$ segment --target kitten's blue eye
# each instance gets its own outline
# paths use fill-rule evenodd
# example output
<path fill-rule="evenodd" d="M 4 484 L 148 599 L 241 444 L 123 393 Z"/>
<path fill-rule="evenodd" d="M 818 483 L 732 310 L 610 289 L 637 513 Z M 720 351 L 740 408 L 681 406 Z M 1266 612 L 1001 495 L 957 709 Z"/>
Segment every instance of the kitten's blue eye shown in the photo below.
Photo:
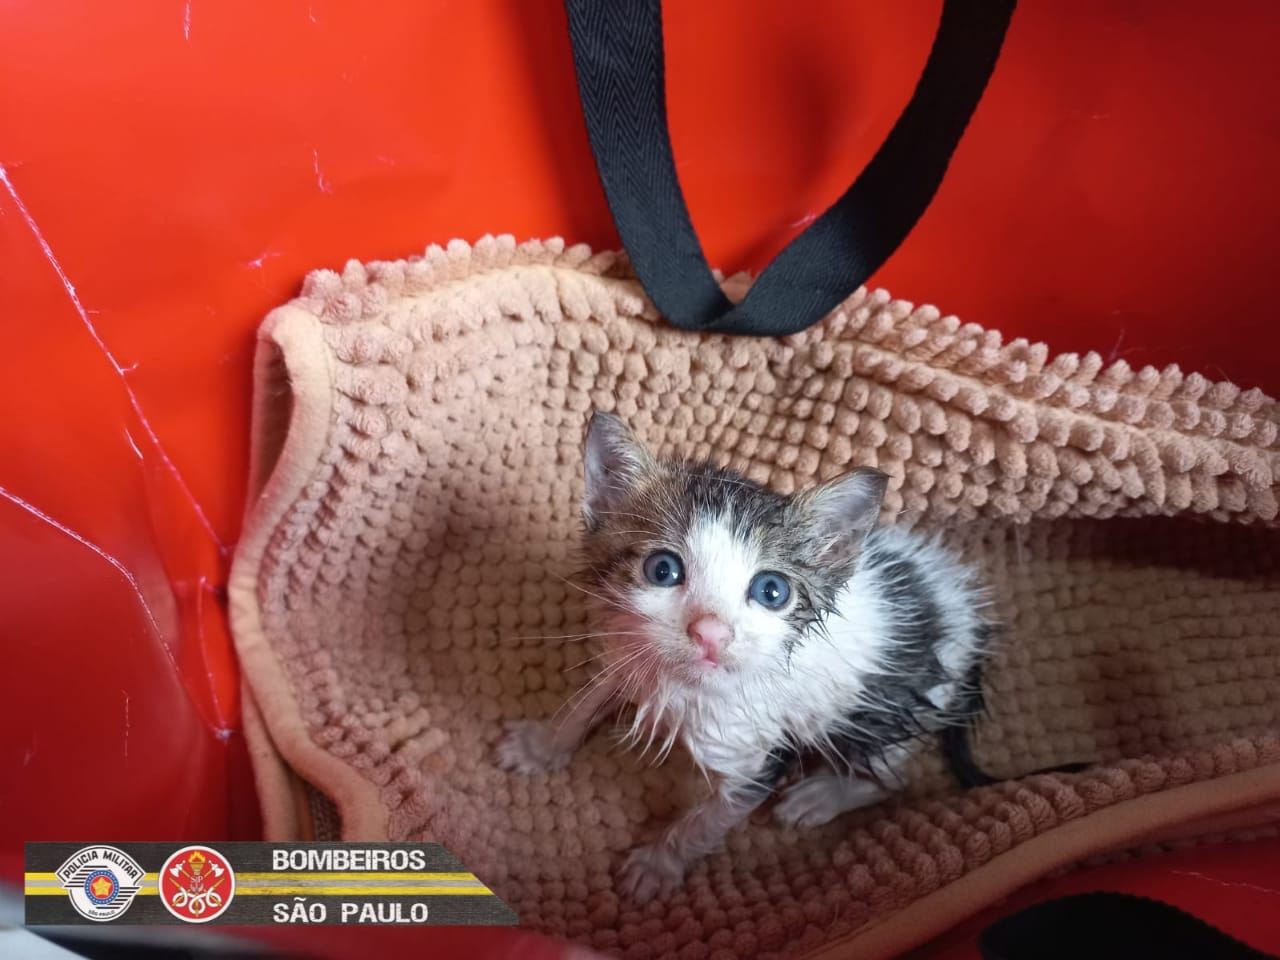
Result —
<path fill-rule="evenodd" d="M 785 606 L 791 597 L 791 588 L 786 578 L 780 574 L 772 572 L 761 572 L 752 579 L 748 592 L 749 597 L 768 609 L 776 610 Z"/>
<path fill-rule="evenodd" d="M 646 579 L 654 585 L 664 587 L 675 587 L 683 581 L 683 568 L 681 560 L 670 552 L 660 551 L 652 554 L 644 561 L 643 569 Z"/>

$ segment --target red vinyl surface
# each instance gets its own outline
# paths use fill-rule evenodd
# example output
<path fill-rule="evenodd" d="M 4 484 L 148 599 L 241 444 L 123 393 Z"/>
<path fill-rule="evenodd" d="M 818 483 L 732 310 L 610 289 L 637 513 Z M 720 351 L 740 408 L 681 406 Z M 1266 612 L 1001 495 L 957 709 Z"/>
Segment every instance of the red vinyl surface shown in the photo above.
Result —
<path fill-rule="evenodd" d="M 306 271 L 358 259 L 406 257 L 430 243 L 503 232 L 616 245 L 582 125 L 560 0 L 271 0 L 169 0 L 108 4 L 84 0 L 20 0 L 0 6 L 0 260 L 5 342 L 0 352 L 0 613 L 0 870 L 15 880 L 23 839 L 213 839 L 254 837 L 260 826 L 239 725 L 238 683 L 221 592 L 243 509 L 253 332 L 266 311 L 297 293 Z M 1003 331 L 1135 363 L 1173 363 L 1280 392 L 1271 277 L 1280 225 L 1278 124 L 1280 15 L 1271 0 L 1242 0 L 1215 8 L 1192 0 L 1080 0 L 1069 5 L 1025 2 L 1015 16 L 1000 66 L 932 208 L 874 283 Z M 666 4 L 671 122 L 679 174 L 710 260 L 728 271 L 759 267 L 845 188 L 886 134 L 919 76 L 941 1 L 705 0 Z"/>

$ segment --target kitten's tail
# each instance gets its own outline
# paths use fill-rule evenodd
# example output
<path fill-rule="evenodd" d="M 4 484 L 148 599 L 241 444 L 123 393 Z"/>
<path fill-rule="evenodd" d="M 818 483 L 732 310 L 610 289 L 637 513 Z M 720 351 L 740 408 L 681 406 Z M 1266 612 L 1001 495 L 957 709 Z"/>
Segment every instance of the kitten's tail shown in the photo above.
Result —
<path fill-rule="evenodd" d="M 973 756 L 970 741 L 971 725 L 967 723 L 962 725 L 951 725 L 944 728 L 941 734 L 943 752 L 955 777 L 966 790 L 995 784 L 999 781 L 987 773 L 979 766 Z"/>
<path fill-rule="evenodd" d="M 955 777 L 965 789 L 987 786 L 1019 777 L 997 778 L 983 770 L 973 755 L 971 738 L 974 724 L 986 713 L 986 703 L 983 691 L 981 665 L 974 665 L 966 684 L 966 691 L 959 710 L 965 719 L 960 722 L 945 726 L 940 733 L 943 753 Z M 1089 769 L 1094 764 L 1085 762 L 1076 762 L 1038 769 L 1018 776 L 1029 776 L 1056 773 L 1077 773 Z"/>

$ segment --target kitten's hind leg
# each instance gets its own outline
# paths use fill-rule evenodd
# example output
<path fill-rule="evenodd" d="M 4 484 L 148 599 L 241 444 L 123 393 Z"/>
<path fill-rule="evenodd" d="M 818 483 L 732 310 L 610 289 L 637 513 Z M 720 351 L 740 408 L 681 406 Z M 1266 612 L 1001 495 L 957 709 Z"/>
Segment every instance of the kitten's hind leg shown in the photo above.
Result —
<path fill-rule="evenodd" d="M 906 786 L 906 770 L 912 754 L 908 747 L 894 746 L 885 751 L 885 755 L 868 765 L 872 768 L 870 777 L 861 778 L 848 773 L 824 773 L 808 776 L 787 788 L 774 810 L 774 818 L 783 825 L 804 829 L 820 826 L 847 812 L 881 803 Z"/>
<path fill-rule="evenodd" d="M 877 804 L 893 794 L 874 780 L 858 778 L 843 774 L 825 773 L 809 776 L 786 789 L 774 812 L 775 819 L 784 825 L 805 829 L 820 826 L 849 811 Z"/>

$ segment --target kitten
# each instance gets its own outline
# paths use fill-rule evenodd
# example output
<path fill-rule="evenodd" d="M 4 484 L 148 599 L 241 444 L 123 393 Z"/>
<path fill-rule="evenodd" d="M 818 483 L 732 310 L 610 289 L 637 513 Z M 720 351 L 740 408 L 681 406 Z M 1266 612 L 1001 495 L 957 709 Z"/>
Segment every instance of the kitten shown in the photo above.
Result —
<path fill-rule="evenodd" d="M 982 706 L 978 674 L 992 630 L 980 611 L 987 604 L 974 574 L 933 542 L 897 529 L 876 527 L 888 476 L 862 468 L 787 497 L 712 465 L 657 460 L 615 416 L 595 412 L 586 431 L 584 512 L 587 589 L 597 602 L 604 647 L 599 672 L 569 705 L 562 722 L 525 721 L 511 724 L 497 752 L 502 767 L 527 773 L 559 769 L 613 705 L 635 704 L 629 739 L 658 745 L 661 758 L 679 742 L 714 783 L 713 794 L 672 823 L 656 844 L 634 848 L 625 864 L 622 888 L 637 903 L 674 889 L 689 865 L 713 850 L 768 797 L 803 757 L 823 762 L 782 792 L 774 817 L 786 825 L 813 827 L 851 810 L 883 801 L 904 786 L 909 763 L 926 733 L 944 731 L 957 773 L 968 783 L 991 782 L 972 764 L 963 730 Z"/>

